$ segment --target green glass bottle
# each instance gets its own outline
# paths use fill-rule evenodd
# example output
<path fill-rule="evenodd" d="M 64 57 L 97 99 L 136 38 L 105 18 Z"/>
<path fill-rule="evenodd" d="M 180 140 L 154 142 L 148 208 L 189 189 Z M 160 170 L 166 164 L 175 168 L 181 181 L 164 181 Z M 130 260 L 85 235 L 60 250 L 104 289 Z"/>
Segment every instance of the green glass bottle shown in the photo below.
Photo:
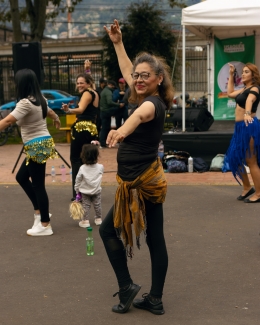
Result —
<path fill-rule="evenodd" d="M 94 255 L 94 242 L 92 232 L 92 227 L 87 227 L 87 231 L 86 246 L 86 254 L 90 256 L 93 255 Z"/>

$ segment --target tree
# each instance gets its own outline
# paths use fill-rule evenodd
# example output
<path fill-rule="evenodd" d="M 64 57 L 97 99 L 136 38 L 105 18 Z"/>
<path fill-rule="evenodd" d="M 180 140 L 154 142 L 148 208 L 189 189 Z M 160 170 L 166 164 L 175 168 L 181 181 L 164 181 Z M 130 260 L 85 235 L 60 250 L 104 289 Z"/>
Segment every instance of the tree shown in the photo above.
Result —
<path fill-rule="evenodd" d="M 185 0 L 181 0 L 177 1 L 179 0 L 167 0 L 169 1 L 169 5 L 172 7 L 174 7 L 185 8 L 186 6 L 183 2 Z M 178 2 L 180 1 L 181 1 L 182 2 Z"/>
<path fill-rule="evenodd" d="M 19 0 L 1 0 L 0 3 L 7 5 L 0 13 L 0 20 L 4 22 L 7 21 L 12 22 L 13 30 L 13 42 L 19 42 L 23 41 L 21 26 L 21 22 L 29 22 L 31 35 L 31 41 L 42 41 L 43 35 L 45 28 L 46 20 L 50 19 L 54 22 L 59 12 L 73 12 L 76 5 L 83 0 L 71 0 L 65 3 L 64 4 L 64 0 L 51 0 L 53 1 L 45 0 L 25 0 L 25 7 L 19 7 Z M 47 7 L 48 3 L 52 9 L 47 11 Z M 9 5 L 6 4 L 9 2 Z"/>
<path fill-rule="evenodd" d="M 173 48 L 175 43 L 175 37 L 169 24 L 165 23 L 163 19 L 164 13 L 158 9 L 156 4 L 150 4 L 146 2 L 140 4 L 136 3 L 130 5 L 127 10 L 127 19 L 125 22 L 121 22 L 120 26 L 123 36 L 123 40 L 126 51 L 131 61 L 139 53 L 144 51 L 164 57 L 170 68 L 173 64 L 174 60 L 174 52 Z M 107 34 L 105 33 L 102 39 L 104 45 L 105 55 L 104 65 L 106 68 L 107 74 L 112 80 L 117 80 L 121 77 L 121 73 L 119 67 L 114 47 Z"/>

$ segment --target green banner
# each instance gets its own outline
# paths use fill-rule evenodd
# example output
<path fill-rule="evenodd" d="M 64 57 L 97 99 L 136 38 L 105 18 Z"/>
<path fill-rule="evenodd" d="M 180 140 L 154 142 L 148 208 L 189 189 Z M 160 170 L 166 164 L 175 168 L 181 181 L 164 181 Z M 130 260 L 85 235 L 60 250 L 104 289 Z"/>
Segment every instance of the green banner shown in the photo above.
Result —
<path fill-rule="evenodd" d="M 215 60 L 214 92 L 214 116 L 215 120 L 233 120 L 235 116 L 235 108 L 236 104 L 234 99 L 227 98 L 227 87 L 229 76 L 229 69 L 228 62 L 234 65 L 236 70 L 234 76 L 235 91 L 244 87 L 244 86 L 241 80 L 242 71 L 245 64 L 248 62 L 255 63 L 255 35 L 246 37 L 225 39 L 221 40 L 215 37 L 215 44 L 214 48 Z"/>

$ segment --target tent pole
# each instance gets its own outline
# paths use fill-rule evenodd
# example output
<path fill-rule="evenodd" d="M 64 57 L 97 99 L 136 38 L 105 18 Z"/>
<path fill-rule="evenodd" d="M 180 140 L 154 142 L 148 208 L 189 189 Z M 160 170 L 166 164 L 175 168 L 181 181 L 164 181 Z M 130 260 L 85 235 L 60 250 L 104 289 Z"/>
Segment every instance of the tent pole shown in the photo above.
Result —
<path fill-rule="evenodd" d="M 175 56 L 173 67 L 172 71 L 171 80 L 172 81 L 173 81 L 173 77 L 176 63 L 176 61 L 178 53 L 178 48 L 181 32 L 181 27 L 180 29 L 178 39 L 176 47 Z"/>
<path fill-rule="evenodd" d="M 186 75 L 185 71 L 186 53 L 186 46 L 185 29 L 185 25 L 183 25 L 182 32 L 182 131 L 185 132 L 185 103 L 186 105 L 185 96 L 185 75 Z"/>
<path fill-rule="evenodd" d="M 208 78 L 207 83 L 208 103 L 208 109 L 212 114 L 211 104 L 211 100 L 210 96 L 211 98 L 210 87 L 210 44 L 208 41 L 207 46 L 207 80 Z"/>

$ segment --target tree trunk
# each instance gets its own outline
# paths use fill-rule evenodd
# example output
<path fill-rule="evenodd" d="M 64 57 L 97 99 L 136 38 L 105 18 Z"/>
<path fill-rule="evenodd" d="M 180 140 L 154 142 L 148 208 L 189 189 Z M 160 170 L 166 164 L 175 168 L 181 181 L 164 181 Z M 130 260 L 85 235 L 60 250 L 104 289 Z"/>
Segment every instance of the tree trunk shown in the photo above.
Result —
<path fill-rule="evenodd" d="M 34 0 L 34 5 L 31 0 L 26 0 L 26 5 L 28 14 L 30 21 L 31 37 L 31 41 L 38 41 L 40 42 L 42 40 L 45 27 L 46 17 L 46 9 L 48 1 L 49 0 Z"/>
<path fill-rule="evenodd" d="M 13 29 L 13 41 L 16 42 L 21 42 L 23 41 L 22 30 L 21 32 L 20 15 L 18 1 L 19 0 L 10 0 L 10 7 L 11 17 Z"/>

